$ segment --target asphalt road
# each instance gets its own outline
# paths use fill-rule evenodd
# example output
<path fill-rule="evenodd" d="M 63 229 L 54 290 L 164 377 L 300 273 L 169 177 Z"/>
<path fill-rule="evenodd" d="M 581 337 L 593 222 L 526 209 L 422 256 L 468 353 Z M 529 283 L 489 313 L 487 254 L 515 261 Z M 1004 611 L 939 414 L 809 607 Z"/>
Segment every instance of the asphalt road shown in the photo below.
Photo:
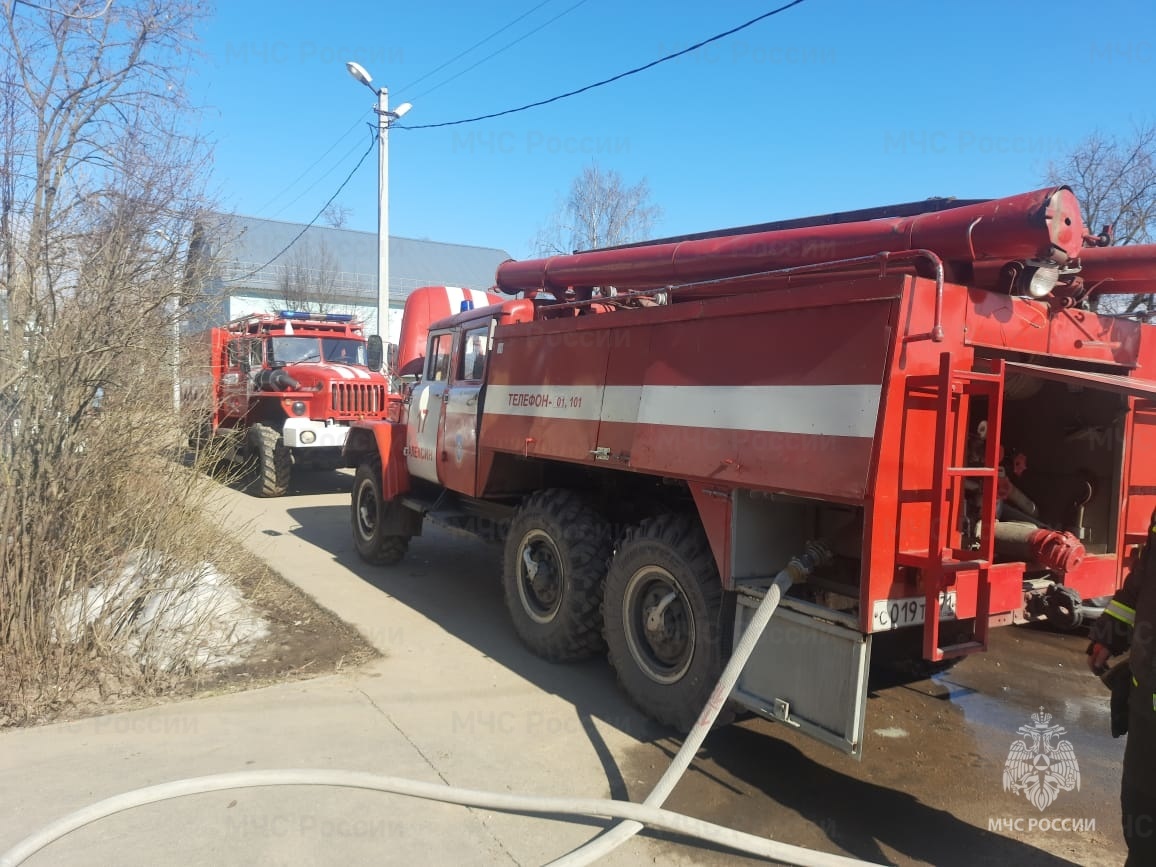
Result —
<path fill-rule="evenodd" d="M 903 683 L 879 671 L 868 700 L 866 748 L 858 762 L 769 721 L 749 720 L 710 735 L 699 758 L 667 804 L 670 808 L 774 839 L 880 863 L 951 865 L 1122 865 L 1125 853 L 1119 828 L 1118 785 L 1123 742 L 1109 736 L 1107 691 L 1084 667 L 1086 636 L 1058 634 L 1030 627 L 995 629 L 988 653 L 968 658 L 934 679 Z M 284 533 L 309 546 L 318 562 L 331 564 L 303 583 L 325 581 L 331 593 L 369 587 L 405 605 L 415 616 L 405 629 L 425 631 L 416 645 L 449 634 L 477 655 L 569 705 L 573 714 L 530 717 L 537 713 L 463 694 L 457 737 L 479 737 L 518 751 L 570 750 L 576 738 L 603 767 L 593 770 L 613 797 L 642 800 L 659 777 L 680 742 L 633 709 L 617 689 L 612 668 L 602 659 L 574 665 L 551 665 L 533 657 L 517 642 L 503 605 L 499 575 L 500 549 L 461 534 L 432 527 L 412 543 L 407 560 L 395 568 L 371 568 L 357 560 L 348 529 L 350 472 L 303 474 L 288 498 L 253 502 L 239 493 L 229 499 L 251 517 L 253 538 L 273 544 Z M 1003 786 L 1004 767 L 1012 745 L 1036 712 L 1051 714 L 1050 723 L 1062 725 L 1079 767 L 1079 789 L 1061 792 L 1042 810 Z M 731 855 L 659 841 L 654 844 L 677 860 L 708 864 L 742 862 Z M 384 623 L 370 639 L 390 644 Z M 292 569 L 281 569 L 290 580 L 298 580 Z"/>

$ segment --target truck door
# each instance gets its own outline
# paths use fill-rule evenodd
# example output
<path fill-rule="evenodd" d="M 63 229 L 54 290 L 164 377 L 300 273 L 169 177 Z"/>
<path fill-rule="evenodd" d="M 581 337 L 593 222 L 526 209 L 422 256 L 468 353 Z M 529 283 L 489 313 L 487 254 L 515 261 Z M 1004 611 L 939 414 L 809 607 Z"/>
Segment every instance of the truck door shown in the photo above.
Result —
<path fill-rule="evenodd" d="M 439 484 L 437 454 L 438 439 L 442 421 L 443 405 L 446 400 L 453 344 L 453 332 L 430 333 L 423 378 L 413 389 L 410 399 L 406 448 L 407 468 L 411 475 Z"/>
<path fill-rule="evenodd" d="M 260 369 L 263 362 L 261 341 L 248 339 L 235 339 L 228 342 L 226 350 L 225 370 L 221 378 L 221 415 L 239 419 L 245 416 L 249 409 L 251 386 L 251 371 Z"/>
<path fill-rule="evenodd" d="M 438 446 L 438 464 L 441 483 L 447 488 L 471 495 L 475 495 L 477 436 L 480 414 L 480 401 L 490 340 L 491 324 L 494 320 L 485 320 L 462 331 L 446 397 L 441 437 Z"/>

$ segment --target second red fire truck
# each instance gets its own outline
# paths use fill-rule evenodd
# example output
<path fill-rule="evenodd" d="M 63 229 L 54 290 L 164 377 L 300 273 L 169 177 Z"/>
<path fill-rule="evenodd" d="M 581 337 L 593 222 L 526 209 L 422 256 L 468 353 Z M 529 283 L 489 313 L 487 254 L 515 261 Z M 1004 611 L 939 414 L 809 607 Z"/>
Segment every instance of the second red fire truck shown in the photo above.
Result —
<path fill-rule="evenodd" d="M 211 409 L 195 436 L 202 442 L 217 440 L 226 446 L 227 456 L 248 466 L 248 490 L 257 496 L 278 497 L 287 493 L 294 470 L 341 466 L 341 452 L 353 421 L 386 418 L 389 379 L 380 372 L 382 358 L 369 356 L 362 325 L 352 315 L 298 311 L 283 311 L 243 316 L 209 332 Z M 381 344 L 375 341 L 375 352 L 381 352 Z"/>

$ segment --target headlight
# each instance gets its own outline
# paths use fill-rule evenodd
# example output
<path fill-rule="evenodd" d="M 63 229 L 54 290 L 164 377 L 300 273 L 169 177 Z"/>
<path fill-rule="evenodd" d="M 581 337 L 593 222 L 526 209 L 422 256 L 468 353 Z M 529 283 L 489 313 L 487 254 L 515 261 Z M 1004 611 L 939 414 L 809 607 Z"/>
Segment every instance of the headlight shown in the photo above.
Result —
<path fill-rule="evenodd" d="M 1028 287 L 1028 294 L 1034 298 L 1044 298 L 1050 294 L 1058 281 L 1059 275 L 1059 267 L 1054 263 L 1048 262 L 1040 265 L 1031 276 Z"/>
<path fill-rule="evenodd" d="M 305 416 L 307 409 L 306 404 L 302 401 L 295 401 L 292 405 L 292 413 L 297 416 Z"/>
<path fill-rule="evenodd" d="M 300 433 L 300 440 L 304 445 L 312 444 L 316 439 L 316 432 L 307 430 Z"/>

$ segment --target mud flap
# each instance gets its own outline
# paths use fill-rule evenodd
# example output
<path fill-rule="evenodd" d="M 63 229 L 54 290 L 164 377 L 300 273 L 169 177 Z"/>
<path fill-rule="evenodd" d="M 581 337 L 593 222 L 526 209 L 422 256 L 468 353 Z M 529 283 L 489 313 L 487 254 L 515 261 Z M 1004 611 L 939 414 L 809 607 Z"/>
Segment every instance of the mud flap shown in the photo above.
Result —
<path fill-rule="evenodd" d="M 844 614 L 790 598 L 783 600 L 757 644 L 732 694 L 732 700 L 762 717 L 788 725 L 813 738 L 861 760 L 870 652 L 870 636 L 860 632 Z M 740 638 L 762 598 L 756 593 L 740 592 L 737 598 L 735 642 Z"/>

